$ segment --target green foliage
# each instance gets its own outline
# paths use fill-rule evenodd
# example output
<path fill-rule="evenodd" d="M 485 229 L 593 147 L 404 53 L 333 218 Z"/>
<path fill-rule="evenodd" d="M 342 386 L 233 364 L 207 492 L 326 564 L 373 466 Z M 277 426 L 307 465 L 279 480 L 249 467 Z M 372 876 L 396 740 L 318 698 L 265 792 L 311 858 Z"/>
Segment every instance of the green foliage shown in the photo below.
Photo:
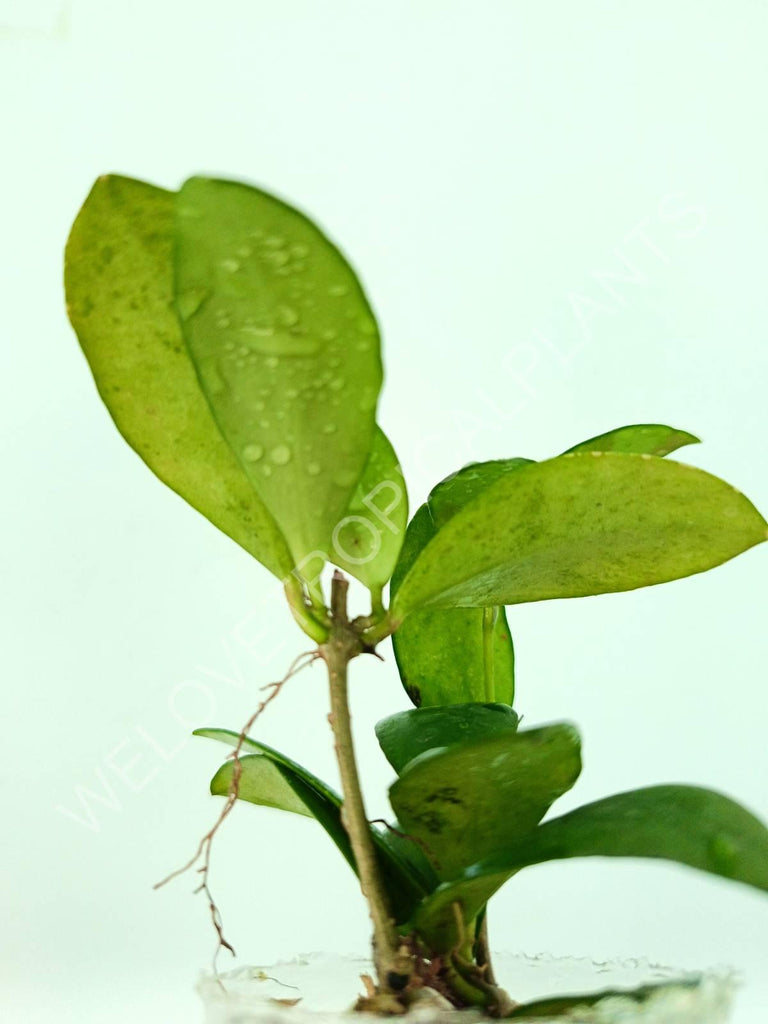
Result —
<path fill-rule="evenodd" d="M 728 484 L 696 468 L 647 455 L 591 452 L 568 455 L 522 467 L 486 488 L 440 529 L 414 562 L 395 595 L 391 612 L 396 621 L 422 607 L 481 607 L 616 592 L 673 580 L 712 568 L 766 539 L 767 523 L 748 500 Z"/>
<path fill-rule="evenodd" d="M 203 396 L 173 309 L 173 194 L 127 177 L 109 176 L 98 179 L 75 222 L 66 248 L 65 279 L 69 316 L 90 366 L 99 392 L 122 435 L 159 478 L 280 578 L 288 574 L 293 564 L 283 536 L 220 433 Z"/>
<path fill-rule="evenodd" d="M 580 737 L 569 724 L 521 730 L 514 710 L 515 662 L 505 605 L 624 591 L 674 580 L 712 568 L 766 539 L 767 523 L 746 497 L 708 472 L 662 458 L 698 438 L 663 424 L 632 424 L 600 435 L 543 462 L 514 458 L 469 464 L 436 485 L 409 524 L 406 490 L 396 455 L 375 419 L 382 374 L 377 326 L 361 285 L 341 253 L 307 217 L 274 196 L 241 183 L 193 177 L 176 194 L 124 177 L 98 179 L 76 220 L 65 252 L 68 311 L 99 391 L 121 433 L 157 476 L 284 582 L 293 613 L 329 665 L 339 766 L 343 761 L 337 715 L 346 716 L 346 665 L 391 633 L 404 688 L 418 708 L 384 718 L 375 731 L 397 778 L 389 790 L 396 821 L 382 828 L 365 817 L 353 766 L 340 771 L 350 799 L 343 811 L 340 796 L 296 762 L 256 740 L 220 728 L 196 731 L 241 750 L 222 765 L 211 782 L 211 793 L 314 818 L 360 877 L 370 901 L 383 892 L 385 921 L 418 938 L 429 960 L 441 955 L 455 998 L 488 1006 L 488 986 L 463 963 L 458 977 L 455 956 L 469 957 L 490 897 L 520 870 L 550 860 L 587 856 L 663 858 L 768 891 L 768 829 L 726 796 L 689 786 L 657 786 L 606 798 L 542 823 L 552 803 L 575 783 L 580 770 Z M 329 608 L 317 577 L 326 561 L 338 565 L 370 591 L 371 613 L 349 620 L 338 577 Z M 564 1010 L 574 1002 L 564 998 L 519 1008 L 532 1018 Z M 390 608 L 382 591 L 391 578 Z"/>
<path fill-rule="evenodd" d="M 496 853 L 466 865 L 454 879 L 440 887 L 418 907 L 412 923 L 437 948 L 449 950 L 458 939 L 453 906 L 458 903 L 466 920 L 471 920 L 502 885 L 522 868 L 555 859 L 590 856 L 659 858 L 673 861 L 768 891 L 768 829 L 749 812 L 721 794 L 697 787 L 666 785 L 619 794 L 585 806 L 514 837 L 505 845 L 499 843 Z"/>
<path fill-rule="evenodd" d="M 237 789 L 238 800 L 312 817 L 322 826 L 353 870 L 357 871 L 354 854 L 341 818 L 342 801 L 337 793 L 311 773 L 283 754 L 247 736 L 242 739 L 242 749 L 250 752 L 239 757 L 241 768 Z M 418 847 L 371 827 L 371 834 L 383 879 L 398 922 L 407 920 L 420 900 L 435 887 L 435 877 Z M 211 780 L 210 790 L 213 795 L 227 797 L 233 784 L 234 761 L 230 759 L 225 762 Z M 238 733 L 222 729 L 202 728 L 194 731 L 194 735 L 217 740 L 236 748 L 241 738 Z"/>
<path fill-rule="evenodd" d="M 240 183 L 193 177 L 182 186 L 177 203 L 175 261 L 176 304 L 186 343 L 216 422 L 253 486 L 280 525 L 297 563 L 316 550 L 329 551 L 334 529 L 343 516 L 369 456 L 375 427 L 375 412 L 382 375 L 377 326 L 362 289 L 344 258 L 311 221 L 275 197 Z"/>

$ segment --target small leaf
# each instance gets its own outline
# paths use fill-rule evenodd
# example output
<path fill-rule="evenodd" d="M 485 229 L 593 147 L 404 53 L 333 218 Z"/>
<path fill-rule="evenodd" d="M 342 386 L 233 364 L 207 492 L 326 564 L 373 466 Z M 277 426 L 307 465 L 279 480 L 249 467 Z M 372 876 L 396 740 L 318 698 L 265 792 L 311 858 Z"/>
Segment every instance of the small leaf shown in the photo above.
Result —
<path fill-rule="evenodd" d="M 378 427 L 374 435 L 370 455 L 344 515 L 333 531 L 330 560 L 378 594 L 392 575 L 404 538 L 408 516 L 408 504 L 405 484 L 396 454 L 382 430 Z"/>
<path fill-rule="evenodd" d="M 514 698 L 514 649 L 504 609 L 495 612 L 490 646 L 487 650 L 484 641 L 484 609 L 427 609 L 411 615 L 393 634 L 393 646 L 400 677 L 410 698 L 417 707 L 439 706 L 492 699 L 510 705 Z M 437 533 L 429 508 L 425 503 L 417 512 L 410 523 L 392 583 L 392 595 L 423 548 Z"/>
<path fill-rule="evenodd" d="M 507 879 L 524 867 L 557 859 L 590 856 L 659 858 L 674 861 L 768 891 L 768 829 L 746 809 L 719 793 L 697 787 L 664 785 L 623 793 L 589 804 L 547 822 L 530 832 L 511 837 L 506 847 L 466 869 L 462 877 L 443 885 L 418 908 L 412 923 L 427 939 L 437 941 L 440 949 L 450 948 L 456 937 L 453 903 L 460 903 L 465 920 L 470 920 Z"/>
<path fill-rule="evenodd" d="M 506 730 L 467 742 L 430 750 L 410 762 L 389 791 L 392 806 L 405 832 L 424 842 L 432 854 L 437 874 L 444 879 L 453 877 L 518 835 L 534 828 L 554 800 L 572 786 L 580 771 L 579 740 L 573 726 L 559 724 L 518 733 Z"/>
<path fill-rule="evenodd" d="M 334 528 L 342 518 L 371 451 L 382 371 L 376 322 L 359 283 L 340 251 L 301 213 L 272 196 L 244 184 L 197 177 L 186 182 L 178 195 L 176 227 L 176 300 L 184 336 L 215 419 L 247 475 L 280 526 L 297 563 L 316 551 L 329 552 Z"/>
<path fill-rule="evenodd" d="M 494 483 L 452 518 L 423 549 L 397 591 L 391 613 L 396 620 L 423 606 L 478 607 L 623 591 L 683 577 L 709 569 L 766 539 L 766 522 L 747 498 L 722 481 L 693 467 L 648 456 L 619 453 L 579 453 L 525 466 Z"/>
<path fill-rule="evenodd" d="M 375 727 L 376 735 L 387 759 L 398 774 L 416 757 L 434 748 L 451 746 L 458 743 L 469 742 L 501 733 L 516 732 L 519 718 L 510 706 L 502 704 L 465 703 L 441 707 L 421 708 L 397 713 L 378 722 Z"/>
<path fill-rule="evenodd" d="M 649 1022 L 677 1018 L 677 1011 L 681 1004 L 680 995 L 686 997 L 683 1005 L 689 1004 L 690 995 L 701 985 L 701 977 L 696 976 L 672 981 L 648 984 L 631 990 L 619 989 L 576 995 L 562 995 L 517 1005 L 507 1018 L 525 1022 L 562 1016 L 567 1017 L 566 1024 L 575 1020 L 591 1020 L 597 1024 L 600 1020 L 595 1017 L 572 1017 L 572 1010 L 583 1010 L 589 1007 L 597 1007 L 610 1000 L 614 1005 L 604 1007 L 611 1015 L 608 1019 L 615 1020 L 616 1002 L 619 998 L 622 1017 L 632 1003 L 660 1013 L 658 1017 L 646 1016 L 645 1011 L 642 1018 Z M 664 1006 L 674 1013 L 674 1018 L 668 1018 Z M 673 1001 L 671 1005 L 665 1002 L 670 995 Z"/>
<path fill-rule="evenodd" d="M 93 373 L 100 394 L 121 434 L 148 466 L 166 484 L 280 578 L 289 575 L 294 564 L 281 533 L 220 434 L 197 381 L 173 308 L 172 253 L 174 194 L 145 183 L 116 175 L 97 180 L 74 224 L 66 247 L 65 274 L 68 314 Z"/>
<path fill-rule="evenodd" d="M 700 443 L 700 439 L 693 434 L 661 424 L 638 424 L 621 427 L 597 436 L 570 448 L 564 454 L 595 451 L 646 454 L 662 457 L 686 445 Z"/>
<path fill-rule="evenodd" d="M 311 773 L 281 753 L 246 736 L 240 749 L 255 752 L 239 756 L 242 768 L 238 787 L 239 799 L 256 804 L 274 807 L 315 818 L 328 834 L 354 871 L 357 865 L 341 817 L 341 798 L 337 793 Z M 387 832 L 382 833 L 371 825 L 371 833 L 384 884 L 398 924 L 407 920 L 420 900 L 435 887 L 436 880 L 422 852 L 412 843 L 405 841 L 399 842 Z M 228 797 L 233 777 L 234 761 L 229 759 L 218 771 L 211 782 L 211 792 L 216 795 Z M 236 732 L 222 729 L 205 728 L 194 731 L 194 735 L 217 740 L 236 748 L 241 737 Z"/>

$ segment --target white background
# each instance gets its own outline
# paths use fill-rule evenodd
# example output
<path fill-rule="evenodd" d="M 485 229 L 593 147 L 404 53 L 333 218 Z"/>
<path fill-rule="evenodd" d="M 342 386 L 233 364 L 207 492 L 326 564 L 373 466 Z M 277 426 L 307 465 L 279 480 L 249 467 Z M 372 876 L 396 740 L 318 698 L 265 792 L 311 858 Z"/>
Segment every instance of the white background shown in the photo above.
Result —
<path fill-rule="evenodd" d="M 379 418 L 401 455 L 415 508 L 435 481 L 470 459 L 522 455 L 540 459 L 623 422 L 662 421 L 693 431 L 707 442 L 681 457 L 725 477 L 768 512 L 765 466 L 768 294 L 765 285 L 768 6 L 763 2 L 624 1 L 324 2 L 16 2 L 0 1 L 0 87 L 2 91 L 2 395 L 3 536 L 2 995 L 3 1022 L 197 1021 L 194 977 L 208 964 L 215 938 L 191 876 L 156 894 L 150 885 L 190 855 L 216 810 L 206 788 L 222 749 L 186 735 L 198 723 L 239 727 L 257 701 L 258 686 L 277 677 L 304 644 L 267 573 L 151 476 L 113 429 L 65 318 L 61 282 L 62 246 L 77 210 L 97 174 L 112 170 L 173 187 L 196 171 L 246 178 L 310 211 L 345 249 L 365 281 L 382 323 L 387 377 Z M 767 818 L 765 578 L 768 550 L 763 547 L 700 577 L 630 594 L 514 608 L 509 616 L 518 651 L 518 707 L 530 725 L 567 717 L 584 731 L 585 773 L 559 810 L 626 788 L 670 780 L 714 786 Z M 490 920 L 496 948 L 608 957 L 644 955 L 686 968 L 730 963 L 745 974 L 738 1024 L 764 1019 L 768 904 L 763 894 L 669 864 L 595 861 L 550 864 L 524 873 L 492 902 Z M 241 963 L 263 963 L 308 950 L 365 951 L 368 921 L 354 879 L 323 833 L 309 821 L 241 806 L 214 851 L 213 886 Z M 259 736 L 335 783 L 322 672 L 316 667 L 293 680 L 258 729 Z M 372 816 L 385 813 L 390 772 L 371 739 L 374 720 L 408 705 L 389 661 L 354 666 L 354 713 Z"/>

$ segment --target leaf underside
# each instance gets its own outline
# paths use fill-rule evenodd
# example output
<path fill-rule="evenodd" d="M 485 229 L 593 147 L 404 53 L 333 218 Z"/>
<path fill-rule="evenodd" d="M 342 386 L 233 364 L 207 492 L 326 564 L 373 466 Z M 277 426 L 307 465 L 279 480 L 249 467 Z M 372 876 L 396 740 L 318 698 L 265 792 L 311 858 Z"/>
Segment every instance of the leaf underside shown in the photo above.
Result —
<path fill-rule="evenodd" d="M 241 773 L 238 785 L 240 800 L 314 817 L 328 834 L 352 869 L 356 872 L 356 862 L 341 817 L 341 797 L 315 776 L 283 754 L 250 738 L 245 738 L 241 750 L 252 752 L 240 755 Z M 435 887 L 437 880 L 419 848 L 414 844 L 371 826 L 371 833 L 384 885 L 398 924 L 407 920 L 420 900 Z M 218 771 L 211 782 L 212 795 L 228 796 L 233 779 L 234 761 L 229 759 Z M 237 732 L 221 729 L 198 729 L 193 733 L 236 747 L 240 738 Z"/>

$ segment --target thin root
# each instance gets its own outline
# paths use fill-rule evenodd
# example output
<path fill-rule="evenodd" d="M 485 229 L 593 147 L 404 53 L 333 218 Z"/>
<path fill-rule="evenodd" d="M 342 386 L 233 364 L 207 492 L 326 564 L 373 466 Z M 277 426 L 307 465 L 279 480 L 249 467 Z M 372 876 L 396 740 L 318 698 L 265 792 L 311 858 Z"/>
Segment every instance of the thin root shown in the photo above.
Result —
<path fill-rule="evenodd" d="M 232 810 L 238 798 L 242 766 L 240 754 L 248 734 L 256 721 L 269 704 L 273 701 L 287 681 L 320 657 L 319 651 L 315 650 L 302 653 L 295 659 L 282 679 L 265 685 L 260 689 L 270 691 L 268 696 L 262 701 L 241 730 L 234 751 L 230 756 L 234 761 L 233 773 L 225 803 L 212 828 L 202 837 L 194 854 L 190 860 L 154 885 L 153 889 L 158 889 L 190 870 L 202 859 L 202 864 L 197 870 L 203 879 L 193 893 L 204 893 L 208 902 L 212 921 L 218 939 L 213 958 L 212 967 L 217 980 L 221 986 L 216 963 L 222 947 L 235 956 L 235 949 L 224 936 L 221 915 L 209 888 L 210 860 L 213 840 L 221 826 Z"/>

